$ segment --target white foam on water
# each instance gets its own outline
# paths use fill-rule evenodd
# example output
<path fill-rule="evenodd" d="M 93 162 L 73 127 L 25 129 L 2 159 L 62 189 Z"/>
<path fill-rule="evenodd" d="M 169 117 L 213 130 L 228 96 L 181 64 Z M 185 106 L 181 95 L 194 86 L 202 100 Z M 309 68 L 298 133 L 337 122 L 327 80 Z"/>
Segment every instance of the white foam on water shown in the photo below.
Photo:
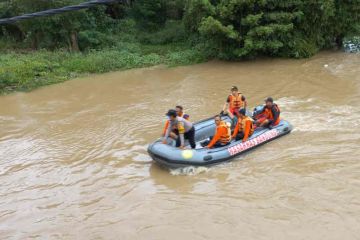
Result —
<path fill-rule="evenodd" d="M 284 98 L 280 98 L 275 102 L 279 104 L 279 107 L 285 108 L 284 107 L 288 110 L 293 108 L 297 108 L 301 105 L 313 105 L 313 104 L 315 100 L 314 98 L 300 99 L 296 97 L 282 97 Z"/>
<path fill-rule="evenodd" d="M 300 99 L 293 97 L 286 97 L 280 99 L 277 101 L 282 112 L 282 117 L 290 122 L 294 127 L 294 131 L 305 132 L 319 132 L 324 131 L 328 132 L 349 131 L 360 126 L 360 108 L 356 106 L 344 105 L 333 105 L 329 103 L 323 102 L 313 98 L 305 99 Z"/>
<path fill-rule="evenodd" d="M 197 175 L 203 173 L 209 172 L 210 170 L 211 169 L 207 167 L 203 167 L 187 166 L 189 167 L 184 167 L 170 170 L 170 174 L 175 176 L 182 175 L 191 175 L 189 176 Z"/>
<path fill-rule="evenodd" d="M 1 116 L 0 114 L 0 121 L 15 121 L 15 117 L 7 116 Z"/>

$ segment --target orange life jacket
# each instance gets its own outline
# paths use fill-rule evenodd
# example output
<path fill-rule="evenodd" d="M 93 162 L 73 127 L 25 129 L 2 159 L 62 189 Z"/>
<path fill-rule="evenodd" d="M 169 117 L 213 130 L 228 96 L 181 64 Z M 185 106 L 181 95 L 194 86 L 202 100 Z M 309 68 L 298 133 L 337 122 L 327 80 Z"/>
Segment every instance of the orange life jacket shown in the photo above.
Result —
<path fill-rule="evenodd" d="M 246 116 L 240 121 L 239 122 L 239 130 L 237 131 L 242 132 L 246 133 L 245 132 L 246 121 L 250 121 L 251 123 L 251 128 L 249 134 L 250 137 L 253 133 L 255 129 L 253 124 L 253 120 L 250 117 Z"/>
<path fill-rule="evenodd" d="M 222 132 L 222 133 L 219 140 L 222 144 L 226 144 L 230 142 L 231 140 L 231 130 L 230 125 L 223 121 L 221 121 L 219 125 L 218 127 L 217 125 L 217 132 Z M 219 129 L 225 129 L 225 132 L 224 130 L 222 131 Z"/>
<path fill-rule="evenodd" d="M 242 99 L 242 94 L 240 93 L 239 92 L 237 96 L 229 95 L 229 107 L 231 110 L 235 109 L 239 109 L 244 107 L 244 101 Z"/>
<path fill-rule="evenodd" d="M 274 117 L 272 112 L 271 109 L 269 109 L 266 107 L 265 106 L 264 113 L 267 119 L 272 120 L 274 120 Z M 279 116 L 277 120 L 275 120 L 277 121 L 273 123 L 274 126 L 278 125 L 280 122 L 280 116 Z M 278 104 L 274 104 L 275 107 L 279 113 L 280 114 L 280 110 L 278 106 L 276 105 Z"/>

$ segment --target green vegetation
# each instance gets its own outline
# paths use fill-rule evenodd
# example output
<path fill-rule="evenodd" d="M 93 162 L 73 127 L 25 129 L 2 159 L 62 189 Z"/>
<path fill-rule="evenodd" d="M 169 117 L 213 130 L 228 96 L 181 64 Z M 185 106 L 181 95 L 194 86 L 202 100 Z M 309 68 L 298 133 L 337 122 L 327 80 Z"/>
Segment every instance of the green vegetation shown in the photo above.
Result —
<path fill-rule="evenodd" d="M 349 1 L 331 0 L 315 1 L 293 0 L 286 1 L 274 0 L 258 0 L 260 1 L 248 0 L 239 1 L 233 0 L 223 0 L 209 7 L 209 1 L 205 0 L 193 0 L 191 4 L 197 4 L 201 3 L 207 11 L 207 17 L 204 17 L 200 20 L 195 16 L 191 18 L 200 26 L 197 29 L 202 37 L 212 40 L 212 45 L 215 46 L 217 57 L 227 59 L 252 58 L 261 55 L 284 57 L 292 57 L 299 58 L 312 56 L 321 49 L 332 47 L 340 43 L 345 35 L 355 31 L 356 27 L 360 19 L 360 6 L 357 1 Z"/>
<path fill-rule="evenodd" d="M 0 26 L 0 93 L 16 90 L 28 90 L 40 86 L 63 81 L 86 73 L 100 73 L 114 70 L 165 64 L 170 66 L 196 63 L 214 58 L 230 60 L 252 59 L 258 56 L 287 57 L 298 58 L 308 57 L 323 49 L 342 46 L 344 40 L 357 39 L 360 33 L 360 4 L 356 1 L 327 0 L 317 1 L 293 0 L 191 0 L 128 0 L 121 3 L 95 7 L 85 10 L 28 20 L 9 25 Z M 13 0 L 0 2 L 0 18 L 4 18 L 47 9 L 77 4 L 85 0 L 31 0 Z"/>
<path fill-rule="evenodd" d="M 190 49 L 189 46 L 176 44 L 161 45 L 157 46 L 153 45 L 127 44 L 122 43 L 119 47 L 102 50 L 94 50 L 83 53 L 74 53 L 63 51 L 47 51 L 43 50 L 34 52 L 20 53 L 9 53 L 0 55 L 0 92 L 4 93 L 16 90 L 29 90 L 41 86 L 60 82 L 89 73 L 102 73 L 114 70 L 135 68 L 138 67 L 144 67 L 161 64 L 172 66 L 196 63 L 206 61 L 200 51 Z"/>

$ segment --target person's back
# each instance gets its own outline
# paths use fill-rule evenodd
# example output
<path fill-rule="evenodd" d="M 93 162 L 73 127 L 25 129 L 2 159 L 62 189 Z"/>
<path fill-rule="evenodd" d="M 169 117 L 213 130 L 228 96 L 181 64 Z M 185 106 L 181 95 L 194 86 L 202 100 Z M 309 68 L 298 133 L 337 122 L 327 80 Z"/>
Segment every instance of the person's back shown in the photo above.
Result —
<path fill-rule="evenodd" d="M 177 116 L 175 121 L 174 122 L 170 122 L 171 125 L 176 127 L 178 130 L 180 135 L 181 134 L 188 132 L 193 126 L 193 123 L 186 119 L 182 117 Z"/>

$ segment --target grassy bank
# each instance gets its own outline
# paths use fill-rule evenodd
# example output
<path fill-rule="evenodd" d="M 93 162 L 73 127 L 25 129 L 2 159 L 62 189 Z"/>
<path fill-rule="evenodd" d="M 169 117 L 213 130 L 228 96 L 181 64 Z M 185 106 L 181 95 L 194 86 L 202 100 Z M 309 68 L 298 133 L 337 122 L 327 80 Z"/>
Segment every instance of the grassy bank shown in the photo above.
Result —
<path fill-rule="evenodd" d="M 192 49 L 187 44 L 150 45 L 146 45 L 138 43 L 119 43 L 116 47 L 100 50 L 95 50 L 84 53 L 72 53 L 65 51 L 53 51 L 15 52 L 0 53 L 0 93 L 3 94 L 15 91 L 27 91 L 42 86 L 62 82 L 85 74 L 94 73 L 102 73 L 112 71 L 151 66 L 160 64 L 164 64 L 170 66 L 185 65 L 202 62 L 206 60 L 200 50 Z"/>

